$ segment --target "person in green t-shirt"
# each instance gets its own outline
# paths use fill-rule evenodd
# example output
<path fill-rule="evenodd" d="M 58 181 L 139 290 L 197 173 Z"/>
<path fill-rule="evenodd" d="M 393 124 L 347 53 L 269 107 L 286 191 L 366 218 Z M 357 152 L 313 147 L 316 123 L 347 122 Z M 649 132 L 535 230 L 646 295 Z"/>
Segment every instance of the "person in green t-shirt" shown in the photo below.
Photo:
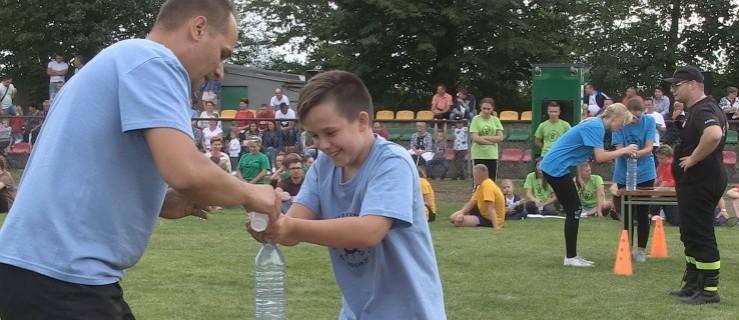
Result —
<path fill-rule="evenodd" d="M 528 174 L 525 180 L 524 187 L 526 192 L 527 200 L 525 204 L 525 208 L 529 215 L 533 214 L 548 215 L 553 215 L 557 214 L 553 205 L 557 200 L 552 188 L 546 181 L 543 176 L 543 174 L 539 167 L 542 158 L 537 158 L 535 162 L 536 164 L 535 171 Z"/>
<path fill-rule="evenodd" d="M 535 143 L 537 147 L 541 149 L 541 157 L 543 157 L 560 137 L 571 128 L 569 123 L 559 118 L 561 111 L 560 105 L 555 101 L 549 101 L 547 108 L 547 113 L 550 120 L 540 123 L 535 133 Z"/>
<path fill-rule="evenodd" d="M 503 127 L 499 118 L 492 115 L 495 103 L 492 98 L 484 98 L 480 105 L 481 113 L 472 119 L 469 130 L 472 138 L 472 144 L 470 150 L 470 154 L 474 164 L 484 164 L 488 169 L 488 173 L 491 180 L 495 181 L 497 174 L 497 161 L 499 156 L 498 143 L 503 142 Z"/>
<path fill-rule="evenodd" d="M 240 179 L 253 184 L 265 184 L 264 178 L 271 167 L 268 157 L 259 151 L 259 142 L 256 140 L 248 140 L 247 145 L 249 152 L 242 155 L 237 166 L 237 177 Z"/>
<path fill-rule="evenodd" d="M 605 191 L 603 180 L 601 176 L 592 174 L 590 163 L 586 161 L 577 166 L 577 175 L 575 178 L 575 182 L 577 186 L 579 198 L 582 206 L 581 217 L 592 216 L 603 217 L 605 212 L 606 214 L 611 211 L 612 205 L 610 202 L 605 200 Z"/>

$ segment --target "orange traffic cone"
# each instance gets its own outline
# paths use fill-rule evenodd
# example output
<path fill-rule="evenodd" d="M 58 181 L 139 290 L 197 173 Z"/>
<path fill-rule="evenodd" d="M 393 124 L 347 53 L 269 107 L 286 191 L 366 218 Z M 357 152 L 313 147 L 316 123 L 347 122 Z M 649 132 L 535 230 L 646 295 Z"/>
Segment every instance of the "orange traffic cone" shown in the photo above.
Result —
<path fill-rule="evenodd" d="M 631 256 L 628 233 L 627 229 L 622 231 L 617 252 L 616 260 L 614 268 L 614 273 L 620 275 L 633 275 Z"/>
<path fill-rule="evenodd" d="M 649 257 L 657 257 L 664 258 L 668 257 L 665 237 L 663 224 L 662 219 L 658 217 L 656 221 Z"/>

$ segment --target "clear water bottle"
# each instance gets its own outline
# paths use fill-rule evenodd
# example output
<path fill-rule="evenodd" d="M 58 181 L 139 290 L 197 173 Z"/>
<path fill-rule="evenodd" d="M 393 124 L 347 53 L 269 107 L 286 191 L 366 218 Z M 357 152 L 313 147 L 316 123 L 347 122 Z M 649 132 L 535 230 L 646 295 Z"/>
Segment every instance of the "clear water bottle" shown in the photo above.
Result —
<path fill-rule="evenodd" d="M 255 320 L 283 320 L 287 318 L 286 302 L 285 295 L 285 260 L 278 247 L 274 244 L 264 243 L 255 258 L 254 270 L 255 274 Z"/>
<path fill-rule="evenodd" d="M 636 190 L 637 180 L 637 158 L 626 158 L 626 190 Z"/>

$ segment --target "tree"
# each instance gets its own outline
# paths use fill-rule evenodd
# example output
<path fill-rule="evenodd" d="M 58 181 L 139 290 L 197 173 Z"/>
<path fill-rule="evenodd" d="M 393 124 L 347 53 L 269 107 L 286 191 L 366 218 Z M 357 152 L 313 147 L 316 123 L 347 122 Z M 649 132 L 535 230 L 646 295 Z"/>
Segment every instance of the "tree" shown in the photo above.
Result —
<path fill-rule="evenodd" d="M 566 62 L 571 46 L 570 34 L 574 33 L 567 12 L 571 11 L 569 1 L 539 1 L 477 0 L 420 2 L 396 0 L 356 1 L 342 0 L 324 3 L 306 0 L 285 2 L 281 1 L 253 0 L 248 10 L 264 18 L 269 29 L 276 33 L 271 45 L 279 46 L 297 38 L 304 39 L 297 49 L 308 53 L 308 65 L 317 66 L 323 69 L 345 69 L 358 75 L 366 82 L 378 106 L 397 106 L 410 109 L 426 109 L 436 84 L 445 84 L 453 90 L 462 85 L 477 96 L 491 96 L 508 108 L 525 105 L 525 94 L 521 90 L 530 79 L 530 62 Z"/>
<path fill-rule="evenodd" d="M 0 71 L 11 74 L 15 83 L 22 93 L 29 94 L 31 99 L 40 100 L 48 98 L 48 76 L 46 76 L 46 65 L 56 52 L 63 54 L 66 61 L 78 54 L 89 60 L 101 49 L 116 41 L 136 37 L 144 37 L 151 27 L 160 6 L 163 0 L 127 0 L 109 1 L 97 0 L 55 1 L 33 0 L 8 0 L 0 8 L 0 20 L 7 26 L 0 36 Z"/>
<path fill-rule="evenodd" d="M 576 21 L 580 35 L 578 39 L 578 49 L 575 58 L 593 65 L 591 72 L 592 81 L 602 90 L 617 97 L 623 94 L 624 87 L 634 85 L 646 96 L 652 95 L 652 87 L 660 84 L 662 79 L 670 75 L 678 64 L 692 64 L 706 71 L 712 71 L 721 74 L 729 69 L 724 63 L 731 53 L 731 48 L 737 46 L 737 5 L 724 0 L 682 1 L 672 0 L 629 1 L 622 0 L 586 0 L 582 2 L 589 11 L 582 14 Z"/>

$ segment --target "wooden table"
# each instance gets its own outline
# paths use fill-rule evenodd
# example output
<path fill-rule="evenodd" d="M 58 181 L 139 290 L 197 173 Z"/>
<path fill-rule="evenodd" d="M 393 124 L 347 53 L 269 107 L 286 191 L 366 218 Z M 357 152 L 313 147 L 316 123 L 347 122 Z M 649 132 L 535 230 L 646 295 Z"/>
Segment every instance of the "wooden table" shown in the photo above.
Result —
<path fill-rule="evenodd" d="M 622 217 L 626 223 L 631 246 L 633 242 L 633 223 L 632 214 L 634 205 L 670 205 L 677 206 L 678 203 L 675 189 L 671 187 L 656 187 L 652 188 L 637 188 L 637 190 L 631 190 L 619 189 L 619 195 L 621 199 L 621 211 Z"/>

